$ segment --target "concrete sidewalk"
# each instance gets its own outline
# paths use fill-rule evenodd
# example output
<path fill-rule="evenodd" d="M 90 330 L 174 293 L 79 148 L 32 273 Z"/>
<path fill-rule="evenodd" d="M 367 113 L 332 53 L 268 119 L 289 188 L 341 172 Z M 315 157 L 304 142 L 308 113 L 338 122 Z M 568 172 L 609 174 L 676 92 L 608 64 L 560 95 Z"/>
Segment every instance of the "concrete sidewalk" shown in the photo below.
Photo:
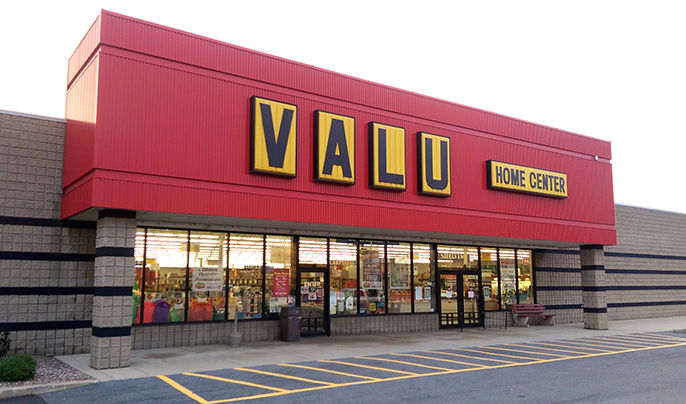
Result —
<path fill-rule="evenodd" d="M 366 335 L 360 336 L 304 338 L 297 342 L 274 341 L 244 344 L 238 347 L 219 345 L 210 345 L 142 350 L 134 350 L 131 354 L 131 366 L 127 368 L 96 370 L 89 367 L 89 354 L 57 356 L 64 362 L 101 381 L 136 378 L 191 372 L 198 372 L 237 367 L 255 366 L 278 363 L 287 363 L 326 359 L 458 347 L 464 347 L 587 337 L 642 332 L 660 332 L 686 329 L 686 316 L 677 317 L 616 321 L 610 321 L 609 330 L 584 330 L 582 324 L 566 324 L 551 326 L 533 326 L 526 328 L 513 327 L 505 329 L 465 329 L 462 333 L 459 329 L 443 330 L 429 333 Z"/>

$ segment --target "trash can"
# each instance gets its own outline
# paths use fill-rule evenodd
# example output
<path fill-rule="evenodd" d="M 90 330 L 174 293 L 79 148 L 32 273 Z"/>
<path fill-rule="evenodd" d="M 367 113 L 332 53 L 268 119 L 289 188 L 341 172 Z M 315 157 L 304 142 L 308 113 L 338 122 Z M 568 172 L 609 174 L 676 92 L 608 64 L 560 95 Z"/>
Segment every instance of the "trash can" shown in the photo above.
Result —
<path fill-rule="evenodd" d="M 300 337 L 300 330 L 301 314 L 300 307 L 282 307 L 280 315 L 280 339 L 288 342 L 299 341 Z"/>

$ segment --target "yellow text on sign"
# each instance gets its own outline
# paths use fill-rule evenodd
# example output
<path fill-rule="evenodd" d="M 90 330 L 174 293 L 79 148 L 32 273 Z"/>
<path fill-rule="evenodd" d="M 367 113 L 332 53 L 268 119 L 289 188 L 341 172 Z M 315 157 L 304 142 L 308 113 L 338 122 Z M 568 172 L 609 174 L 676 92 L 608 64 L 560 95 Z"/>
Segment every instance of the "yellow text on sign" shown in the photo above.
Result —
<path fill-rule="evenodd" d="M 559 198 L 566 198 L 568 195 L 566 174 L 557 172 L 489 160 L 487 163 L 487 175 L 489 188 L 534 194 Z"/>
<path fill-rule="evenodd" d="M 391 190 L 402 191 L 406 190 L 405 159 L 405 132 L 404 128 L 381 124 L 374 122 L 369 122 L 369 147 L 371 155 L 370 180 L 370 186 L 374 188 L 382 188 Z"/>
<path fill-rule="evenodd" d="M 251 105 L 252 118 L 251 161 L 250 171 L 291 177 L 296 177 L 297 110 L 295 105 L 280 102 L 252 96 Z"/>
<path fill-rule="evenodd" d="M 451 195 L 450 172 L 450 137 L 435 135 L 423 132 L 418 132 L 417 137 L 418 163 L 420 176 L 419 181 L 419 192 L 423 194 L 427 194 L 447 197 Z"/>
<path fill-rule="evenodd" d="M 355 118 L 316 110 L 315 115 L 315 180 L 349 184 L 355 184 Z"/>

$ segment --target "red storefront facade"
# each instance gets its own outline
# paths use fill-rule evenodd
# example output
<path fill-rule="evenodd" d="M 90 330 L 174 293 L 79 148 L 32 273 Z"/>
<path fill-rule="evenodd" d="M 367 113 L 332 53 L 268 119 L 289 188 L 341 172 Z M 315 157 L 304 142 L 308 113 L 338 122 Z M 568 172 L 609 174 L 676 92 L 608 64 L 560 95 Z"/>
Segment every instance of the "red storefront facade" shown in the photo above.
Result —
<path fill-rule="evenodd" d="M 451 325 L 485 325 L 484 312 L 503 312 L 510 303 L 535 301 L 534 255 L 539 249 L 582 248 L 581 267 L 593 272 L 602 269 L 596 252 L 616 243 L 610 143 L 361 80 L 128 17 L 103 11 L 69 60 L 61 219 L 96 221 L 95 296 L 91 350 L 93 367 L 127 366 L 125 348 L 113 355 L 111 341 L 131 348 L 155 323 L 278 319 L 278 308 L 321 304 L 324 334 L 361 333 L 359 324 L 378 314 L 407 314 L 415 317 L 410 324 L 390 319 L 370 332 L 426 330 Z M 584 294 L 584 319 L 590 327 L 606 328 L 603 299 Z M 113 297 L 133 296 L 133 312 L 124 303 L 116 322 L 107 316 Z M 256 322 L 242 321 L 263 339 L 273 338 L 273 322 L 262 321 L 271 332 L 254 331 Z"/>
<path fill-rule="evenodd" d="M 70 60 L 67 99 L 67 135 L 65 148 L 63 218 L 87 218 L 94 207 L 254 220 L 316 225 L 398 230 L 410 234 L 430 234 L 478 240 L 530 240 L 529 244 L 552 245 L 615 244 L 610 143 L 379 85 L 103 11 Z M 294 178 L 250 173 L 250 99 L 254 96 L 297 105 L 297 174 Z M 314 114 L 318 109 L 355 118 L 355 184 L 350 186 L 313 181 Z M 369 148 L 366 129 L 370 121 L 405 128 L 406 191 L 402 192 L 370 188 L 367 177 Z M 568 178 L 568 198 L 559 199 L 487 189 L 486 161 L 493 160 L 565 173 Z M 426 132 L 450 138 L 451 197 L 442 198 L 417 193 L 417 159 L 415 133 Z"/>

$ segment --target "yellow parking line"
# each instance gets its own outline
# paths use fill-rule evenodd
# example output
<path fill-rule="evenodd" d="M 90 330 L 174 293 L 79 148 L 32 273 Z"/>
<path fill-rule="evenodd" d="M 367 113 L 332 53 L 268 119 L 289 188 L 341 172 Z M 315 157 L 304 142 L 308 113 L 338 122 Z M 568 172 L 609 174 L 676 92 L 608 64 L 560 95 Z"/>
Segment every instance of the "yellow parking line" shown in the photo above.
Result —
<path fill-rule="evenodd" d="M 464 365 L 473 366 L 483 367 L 484 365 L 477 364 L 466 362 L 445 359 L 427 356 L 418 355 L 412 354 L 391 354 L 389 355 L 399 356 L 416 357 L 414 358 L 426 359 L 445 362 L 452 363 L 460 364 Z"/>
<path fill-rule="evenodd" d="M 512 349 L 508 348 L 488 347 L 489 350 L 490 349 L 500 350 L 507 351 L 517 352 L 531 354 L 542 355 L 558 357 L 570 357 L 567 355 L 554 354 L 539 352 L 534 352 L 522 350 Z M 488 348 L 482 346 L 480 347 L 477 348 Z"/>
<path fill-rule="evenodd" d="M 639 341 L 631 339 L 627 339 L 620 336 L 609 336 L 605 337 L 594 337 L 600 339 L 604 341 L 622 343 L 632 345 L 646 346 L 655 345 L 660 345 L 660 343 L 653 341 Z"/>
<path fill-rule="evenodd" d="M 184 394 L 190 398 L 198 402 L 203 404 L 207 404 L 208 402 L 190 390 L 179 384 L 168 377 L 162 375 L 158 375 L 157 377 L 170 385 L 180 392 Z"/>
<path fill-rule="evenodd" d="M 294 364 L 278 364 L 278 366 L 282 366 L 298 368 L 317 371 L 346 376 L 357 378 L 372 380 L 382 380 L 382 379 L 371 377 L 342 372 L 321 368 L 307 366 Z"/>
<path fill-rule="evenodd" d="M 628 347 L 624 346 L 614 345 L 607 343 L 602 343 L 599 341 L 588 340 L 583 338 L 579 338 L 581 339 L 576 339 L 574 340 L 576 344 L 580 344 L 592 346 L 597 346 L 606 348 L 610 348 L 613 350 L 611 351 L 617 350 L 621 350 Z M 584 341 L 582 342 L 576 342 L 578 341 Z M 567 342 L 569 341 L 564 341 Z"/>
<path fill-rule="evenodd" d="M 664 343 L 664 341 L 650 340 L 652 339 L 632 337 L 625 335 L 616 335 L 611 337 L 613 338 L 627 341 L 628 342 L 639 342 L 644 344 L 648 344 L 659 345 Z"/>
<path fill-rule="evenodd" d="M 239 380 L 225 378 L 214 376 L 202 374 L 194 373 L 182 373 L 185 375 L 214 380 L 230 383 L 238 384 L 243 385 L 260 388 L 274 391 L 285 392 L 290 390 L 263 385 L 243 381 Z"/>
<path fill-rule="evenodd" d="M 415 376 L 419 374 L 415 373 L 396 370 L 365 365 L 340 361 L 326 360 L 319 360 L 319 362 L 332 363 L 346 365 L 350 366 L 370 369 L 377 370 L 385 371 L 389 372 Z"/>
<path fill-rule="evenodd" d="M 294 376 L 276 373 L 259 370 L 255 369 L 239 368 L 233 368 L 236 370 L 256 373 L 266 375 L 283 378 L 300 381 L 316 384 L 329 385 L 335 385 L 336 383 L 325 382 Z"/>
<path fill-rule="evenodd" d="M 645 333 L 643 334 L 648 335 L 656 337 L 660 337 L 666 339 L 673 340 L 686 341 L 686 338 L 679 337 L 668 335 L 653 333 Z"/>
<path fill-rule="evenodd" d="M 632 334 L 628 335 L 630 336 L 642 339 L 653 341 L 660 343 L 671 342 L 675 341 L 675 340 L 668 337 L 666 338 L 658 337 L 656 334 L 655 336 L 646 334 Z M 680 339 L 677 341 L 686 341 L 686 340 L 682 340 Z"/>
<path fill-rule="evenodd" d="M 568 348 L 584 349 L 586 350 L 604 352 L 613 352 L 609 350 L 597 349 L 589 348 L 572 345 L 566 344 L 561 344 L 557 343 L 555 344 L 540 342 L 529 342 L 529 344 L 541 345 L 554 346 L 560 346 Z M 586 354 L 590 352 L 588 352 L 579 352 L 582 354 Z"/>
<path fill-rule="evenodd" d="M 447 373 L 457 373 L 474 370 L 479 370 L 483 368 L 470 368 L 464 369 L 453 370 L 449 372 L 434 372 L 422 374 L 415 374 L 392 377 L 391 378 L 375 380 L 376 381 L 367 380 L 351 382 L 330 386 L 317 386 L 281 392 L 268 393 L 251 396 L 238 397 L 234 398 L 210 401 L 208 404 L 215 404 L 240 401 L 266 398 L 304 392 L 322 390 L 332 388 L 343 387 L 376 383 L 386 381 L 394 381 L 410 379 L 421 377 L 429 377 L 437 375 L 444 375 Z"/>
<path fill-rule="evenodd" d="M 373 357 L 363 357 L 359 356 L 355 358 L 359 359 L 374 360 L 386 362 L 395 363 L 414 366 L 419 367 L 432 369 L 436 370 L 447 371 L 453 370 L 454 369 L 450 369 L 437 367 L 426 365 L 419 364 L 410 362 L 394 360 L 390 359 Z"/>
<path fill-rule="evenodd" d="M 621 349 L 623 348 L 627 348 L 634 347 L 637 345 L 633 344 L 617 342 L 613 342 L 597 338 L 598 337 L 587 337 L 585 338 L 579 338 L 579 340 L 584 341 L 595 343 L 598 343 L 598 345 L 617 348 Z"/>
<path fill-rule="evenodd" d="M 575 354 L 587 354 L 588 352 L 575 351 L 567 350 L 569 349 L 557 348 L 550 348 L 535 346 L 526 345 L 512 344 L 506 344 L 508 345 L 524 347 L 540 349 L 555 351 L 561 352 L 565 352 Z M 527 342 L 527 344 L 536 344 L 533 342 Z M 557 346 L 553 344 L 548 344 L 550 346 L 555 346 L 553 347 Z"/>
<path fill-rule="evenodd" d="M 559 341 L 566 344 L 570 344 L 573 346 L 583 345 L 584 346 L 596 346 L 596 344 L 592 344 L 579 342 L 569 341 Z M 604 349 L 593 348 L 581 347 L 583 349 L 591 350 L 595 351 L 604 352 L 614 352 L 614 350 Z"/>
<path fill-rule="evenodd" d="M 437 351 L 428 350 L 426 351 L 421 351 L 423 352 L 440 354 L 453 356 L 462 357 L 473 359 L 477 359 L 481 360 L 497 362 L 502 363 L 517 363 L 519 362 L 508 361 L 497 359 L 473 356 L 460 354 Z"/>
<path fill-rule="evenodd" d="M 209 404 L 215 404 L 265 398 L 326 389 L 349 386 L 376 383 L 387 381 L 393 381 L 450 374 L 491 369 L 504 368 L 554 362 L 562 361 L 574 359 L 598 357 L 617 354 L 673 347 L 686 345 L 686 341 L 680 343 L 676 343 L 655 347 L 646 347 L 596 353 L 591 353 L 575 357 L 567 357 L 544 359 L 534 359 L 529 362 L 518 362 L 499 365 L 479 367 L 451 370 L 443 372 L 435 372 L 420 374 L 412 374 L 376 380 L 365 380 L 326 386 L 317 386 L 281 392 L 268 393 L 251 396 L 248 396 L 205 402 Z M 337 363 L 354 366 L 367 367 L 367 366 L 335 361 L 319 360 L 322 362 Z M 389 371 L 389 369 L 379 369 Z"/>
<path fill-rule="evenodd" d="M 482 351 L 464 348 L 460 348 L 460 350 L 477 353 L 490 355 L 497 356 L 509 357 L 518 359 L 531 360 L 538 360 L 538 358 L 524 357 L 520 356 L 512 355 Z M 519 362 L 514 362 L 517 363 Z"/>

